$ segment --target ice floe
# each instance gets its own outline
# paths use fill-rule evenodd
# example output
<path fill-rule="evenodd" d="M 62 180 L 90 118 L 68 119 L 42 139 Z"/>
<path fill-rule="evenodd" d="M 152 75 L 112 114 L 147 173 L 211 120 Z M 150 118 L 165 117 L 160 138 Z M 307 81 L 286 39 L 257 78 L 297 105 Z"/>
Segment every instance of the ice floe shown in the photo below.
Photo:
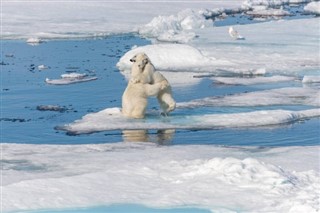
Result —
<path fill-rule="evenodd" d="M 209 209 L 214 212 L 316 212 L 318 208 L 319 174 L 318 162 L 313 159 L 318 159 L 319 146 L 307 147 L 280 147 L 276 148 L 252 147 L 225 147 L 201 145 L 159 147 L 151 143 L 118 143 L 114 144 L 58 145 L 2 144 L 2 208 L 3 212 L 37 209 L 45 209 L 82 207 L 113 204 L 118 203 L 133 203 L 156 207 L 176 207 L 195 204 L 199 207 Z M 231 193 L 234 199 L 229 199 Z"/>
<path fill-rule="evenodd" d="M 66 131 L 70 134 L 85 134 L 110 130 L 133 130 L 146 129 L 144 130 L 153 129 L 203 129 L 226 128 L 251 128 L 286 124 L 298 121 L 302 119 L 306 119 L 320 116 L 320 109 L 314 109 L 297 111 L 279 110 L 265 110 L 242 113 L 218 114 L 188 115 L 184 115 L 174 114 L 166 118 L 162 118 L 159 116 L 153 116 L 147 115 L 146 119 L 130 119 L 123 117 L 120 108 L 108 108 L 95 113 L 91 113 L 84 116 L 79 120 L 77 120 L 72 123 L 57 127 L 57 129 Z"/>
<path fill-rule="evenodd" d="M 205 97 L 207 98 L 192 100 L 187 102 L 183 102 L 177 103 L 177 107 L 190 107 L 213 106 L 237 106 L 241 107 L 256 106 L 262 106 L 285 105 L 297 105 L 320 106 L 319 97 L 320 99 L 320 92 L 318 89 L 310 88 L 289 88 L 284 88 L 267 90 L 236 94 L 225 96 Z"/>
<path fill-rule="evenodd" d="M 69 84 L 85 82 L 90 81 L 97 80 L 97 77 L 93 77 L 89 76 L 85 73 L 81 74 L 82 73 L 76 73 L 72 72 L 74 73 L 62 74 L 60 79 L 52 79 L 46 78 L 45 82 L 48 84 L 59 85 L 65 85 Z"/>

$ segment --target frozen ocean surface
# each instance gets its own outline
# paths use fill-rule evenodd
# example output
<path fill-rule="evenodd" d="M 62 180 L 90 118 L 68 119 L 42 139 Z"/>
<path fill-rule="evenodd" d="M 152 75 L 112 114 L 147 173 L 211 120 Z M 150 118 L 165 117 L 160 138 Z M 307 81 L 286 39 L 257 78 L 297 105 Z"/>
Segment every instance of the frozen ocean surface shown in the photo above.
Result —
<path fill-rule="evenodd" d="M 56 3 L 41 0 L 21 2 L 3 0 L 1 7 L 3 14 L 1 48 L 1 212 L 69 212 L 229 212 L 318 212 L 320 187 L 319 176 L 320 108 L 319 23 L 319 2 L 307 0 L 255 0 L 162 2 L 158 1 L 112 1 L 68 1 Z M 156 67 L 171 83 L 178 108 L 167 117 L 162 117 L 156 99 L 150 97 L 146 118 L 141 120 L 124 118 L 121 114 L 121 97 L 130 76 L 130 57 L 140 51 L 146 52 Z M 235 40 L 227 34 L 231 24 L 246 40 Z"/>

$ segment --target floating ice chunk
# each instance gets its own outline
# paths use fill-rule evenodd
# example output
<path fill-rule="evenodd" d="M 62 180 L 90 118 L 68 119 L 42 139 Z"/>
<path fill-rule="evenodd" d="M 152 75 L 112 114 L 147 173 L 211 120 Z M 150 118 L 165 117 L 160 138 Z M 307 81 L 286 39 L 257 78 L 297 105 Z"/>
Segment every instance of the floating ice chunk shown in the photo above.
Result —
<path fill-rule="evenodd" d="M 233 39 L 238 40 L 244 40 L 246 39 L 242 36 L 231 26 L 230 28 L 229 26 L 229 34 Z"/>
<path fill-rule="evenodd" d="M 81 119 L 69 124 L 56 128 L 68 132 L 71 134 L 85 134 L 102 131 L 113 130 L 124 130 L 173 129 L 201 129 L 224 128 L 253 128 L 257 127 L 278 125 L 290 123 L 309 118 L 320 116 L 320 109 L 315 109 L 300 111 L 274 110 L 266 110 L 243 113 L 223 114 L 215 114 L 193 115 L 184 116 L 174 115 L 170 116 L 169 119 L 162 120 L 161 117 L 153 118 L 146 116 L 146 119 L 141 120 L 139 119 L 128 119 L 122 116 L 120 108 L 109 108 L 96 113 L 91 113 L 86 115 Z"/>
<path fill-rule="evenodd" d="M 26 42 L 31 45 L 34 46 L 38 45 L 43 42 L 40 38 L 29 38 L 29 40 L 28 38 Z"/>
<path fill-rule="evenodd" d="M 85 82 L 90 81 L 96 80 L 98 78 L 96 77 L 91 77 L 84 73 L 85 74 L 75 73 L 71 73 L 67 74 L 63 74 L 61 75 L 61 79 L 52 79 L 46 78 L 45 82 L 49 84 L 58 85 L 65 85 L 69 84 Z"/>
<path fill-rule="evenodd" d="M 133 57 L 136 53 L 142 52 L 146 53 L 149 57 L 157 70 L 185 71 L 207 71 L 214 68 L 218 64 L 229 64 L 229 61 L 217 60 L 211 57 L 207 57 L 204 55 L 197 49 L 189 45 L 183 44 L 158 44 L 154 45 L 148 45 L 136 48 L 127 52 L 124 56 L 122 56 L 116 66 L 122 71 L 131 69 L 132 64 L 129 59 Z"/>
<path fill-rule="evenodd" d="M 311 2 L 307 4 L 304 8 L 305 11 L 313 14 L 320 15 L 320 3 L 319 1 L 317 2 Z"/>
<path fill-rule="evenodd" d="M 38 70 L 42 70 L 49 69 L 49 67 L 45 65 L 39 65 L 38 68 Z"/>
<path fill-rule="evenodd" d="M 297 78 L 293 77 L 284 76 L 280 76 L 262 77 L 258 76 L 256 77 L 247 77 L 239 78 L 229 77 L 214 77 L 212 78 L 215 82 L 223 84 L 240 85 L 250 85 L 267 83 L 284 82 L 289 81 L 293 81 Z"/>
<path fill-rule="evenodd" d="M 320 83 L 320 76 L 304 76 L 302 82 L 305 83 Z"/>
<path fill-rule="evenodd" d="M 276 89 L 238 94 L 220 97 L 209 97 L 201 99 L 198 99 L 187 102 L 183 102 L 177 103 L 177 107 L 190 107 L 213 106 L 240 106 L 244 107 L 251 106 L 261 106 L 284 105 L 299 105 L 320 106 L 319 97 L 320 99 L 320 91 L 316 89 L 310 88 L 279 88 L 281 89 Z"/>
<path fill-rule="evenodd" d="M 5 53 L 5 57 L 9 58 L 13 58 L 14 56 L 14 54 L 10 53 L 6 54 Z"/>
<path fill-rule="evenodd" d="M 42 111 L 51 111 L 62 112 L 66 112 L 64 111 L 68 110 L 68 108 L 59 106 L 60 105 L 40 105 L 36 107 L 37 110 Z"/>

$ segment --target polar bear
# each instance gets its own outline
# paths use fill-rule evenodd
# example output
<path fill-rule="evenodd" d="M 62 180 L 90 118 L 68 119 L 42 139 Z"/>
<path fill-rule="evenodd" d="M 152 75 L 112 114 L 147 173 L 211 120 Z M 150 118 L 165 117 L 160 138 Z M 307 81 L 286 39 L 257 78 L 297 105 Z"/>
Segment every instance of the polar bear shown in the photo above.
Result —
<path fill-rule="evenodd" d="M 130 81 L 133 83 L 154 84 L 160 83 L 161 82 L 165 82 L 168 86 L 166 87 L 158 93 L 157 98 L 160 106 L 162 110 L 162 114 L 166 115 L 170 112 L 174 110 L 176 106 L 176 103 L 172 95 L 172 90 L 170 85 L 168 81 L 159 71 L 155 71 L 155 67 L 154 66 L 151 62 L 148 56 L 144 53 L 138 53 L 129 60 L 134 63 L 133 64 L 131 70 L 131 77 Z"/>
<path fill-rule="evenodd" d="M 157 96 L 161 90 L 163 90 L 168 86 L 168 82 L 161 82 L 153 84 L 134 83 L 130 81 L 129 81 L 127 86 L 123 94 L 122 99 L 122 114 L 127 117 L 134 118 L 144 118 L 149 96 Z"/>

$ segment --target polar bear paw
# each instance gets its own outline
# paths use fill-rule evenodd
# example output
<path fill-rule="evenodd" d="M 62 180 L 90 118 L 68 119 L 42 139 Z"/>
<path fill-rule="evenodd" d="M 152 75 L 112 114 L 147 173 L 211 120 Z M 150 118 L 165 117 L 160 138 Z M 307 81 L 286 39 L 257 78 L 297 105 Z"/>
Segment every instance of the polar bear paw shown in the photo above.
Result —
<path fill-rule="evenodd" d="M 130 82 L 134 84 L 141 82 L 140 81 L 140 79 L 138 78 L 134 78 L 134 77 L 130 79 Z"/>

